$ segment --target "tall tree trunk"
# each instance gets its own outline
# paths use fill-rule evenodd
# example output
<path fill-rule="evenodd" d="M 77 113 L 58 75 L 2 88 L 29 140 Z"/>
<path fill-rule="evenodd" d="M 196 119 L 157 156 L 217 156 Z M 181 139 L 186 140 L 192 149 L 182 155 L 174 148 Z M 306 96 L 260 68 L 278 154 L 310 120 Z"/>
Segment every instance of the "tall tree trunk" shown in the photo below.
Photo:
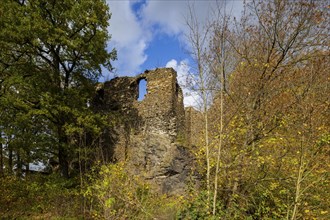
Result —
<path fill-rule="evenodd" d="M 295 186 L 295 195 L 294 200 L 292 213 L 291 220 L 293 220 L 297 219 L 297 217 L 299 205 L 301 194 L 301 185 L 303 180 L 303 176 L 304 170 L 305 172 L 304 165 L 305 161 L 304 160 L 303 141 L 301 141 L 301 146 L 300 150 L 301 154 L 299 160 L 299 166 L 298 173 Z"/>
<path fill-rule="evenodd" d="M 67 138 L 63 131 L 63 130 L 62 126 L 59 126 L 58 129 L 59 142 L 58 143 L 58 151 L 59 167 L 60 173 L 63 177 L 68 178 L 69 178 L 69 173 L 68 158 L 67 151 L 65 146 L 67 143 Z"/>
<path fill-rule="evenodd" d="M 29 177 L 28 176 L 30 172 L 29 162 L 28 162 L 24 165 L 26 166 L 25 171 L 25 177 Z"/>
<path fill-rule="evenodd" d="M 13 167 L 13 152 L 11 147 L 8 142 L 9 147 L 8 145 L 8 172 L 11 173 L 12 173 Z"/>
<path fill-rule="evenodd" d="M 59 146 L 60 144 L 58 152 L 59 162 L 59 167 L 61 175 L 66 178 L 69 178 L 69 173 L 67 157 L 65 151 L 65 150 L 60 142 Z"/>
<path fill-rule="evenodd" d="M 20 149 L 18 149 L 18 151 L 16 153 L 17 162 L 16 165 L 17 163 L 16 175 L 19 177 L 21 177 L 23 172 L 22 171 L 22 162 L 20 153 Z"/>
<path fill-rule="evenodd" d="M 205 93 L 206 93 L 204 88 L 202 89 L 204 104 L 204 131 L 205 137 L 204 135 L 205 141 L 206 160 L 207 164 L 207 174 L 206 178 L 207 186 L 207 207 L 209 211 L 210 205 L 210 169 L 211 171 L 210 164 L 210 155 L 209 142 L 208 127 L 209 127 L 208 123 L 208 119 L 207 102 L 207 97 Z"/>
<path fill-rule="evenodd" d="M 207 208 L 208 212 L 210 209 L 210 205 L 211 199 L 210 200 L 211 195 L 210 194 L 211 190 L 210 185 L 210 174 L 211 170 L 210 157 L 209 134 L 209 129 L 208 131 L 209 126 L 208 117 L 208 108 L 207 110 L 208 104 L 207 93 L 206 89 L 207 89 L 205 84 L 206 84 L 204 77 L 205 77 L 204 72 L 204 70 L 201 65 L 202 55 L 199 47 L 197 48 L 198 60 L 198 67 L 199 75 L 201 83 L 201 92 L 203 103 L 204 126 L 204 131 L 205 147 L 206 157 L 207 171 L 206 175 L 207 193 Z"/>
<path fill-rule="evenodd" d="M 29 168 L 30 160 L 30 152 L 29 151 L 25 151 L 25 153 L 27 156 L 27 158 L 25 162 L 25 177 L 27 177 L 29 175 L 30 171 L 30 166 Z"/>
<path fill-rule="evenodd" d="M 67 138 L 65 133 L 63 129 L 63 123 L 64 125 L 63 119 L 59 117 L 59 123 L 57 124 L 58 140 L 58 152 L 59 166 L 60 174 L 65 178 L 69 178 L 69 170 L 67 154 L 66 146 L 67 142 Z M 51 49 L 52 53 L 52 57 L 54 65 L 54 78 L 57 85 L 57 89 L 61 92 L 63 97 L 64 92 L 68 85 L 67 84 L 67 77 L 66 75 L 64 85 L 62 85 L 61 76 L 60 65 L 60 61 L 58 55 L 60 51 L 60 46 L 54 47 L 54 45 Z M 61 117 L 61 115 L 57 116 Z"/>
<path fill-rule="evenodd" d="M 216 169 L 214 181 L 214 186 L 213 209 L 212 214 L 215 215 L 216 213 L 216 207 L 218 188 L 218 178 L 220 170 L 220 166 L 221 154 L 223 142 L 222 143 L 223 135 L 223 109 L 224 103 L 223 105 L 224 81 L 224 75 L 222 75 L 221 83 L 220 100 L 220 125 L 219 138 L 219 142 L 217 156 L 216 165 Z M 223 69 L 223 73 L 224 71 L 224 67 Z"/>
<path fill-rule="evenodd" d="M 3 161 L 3 145 L 0 141 L 0 177 L 4 175 L 3 164 L 4 166 Z M 0 134 L 1 136 L 1 131 Z"/>

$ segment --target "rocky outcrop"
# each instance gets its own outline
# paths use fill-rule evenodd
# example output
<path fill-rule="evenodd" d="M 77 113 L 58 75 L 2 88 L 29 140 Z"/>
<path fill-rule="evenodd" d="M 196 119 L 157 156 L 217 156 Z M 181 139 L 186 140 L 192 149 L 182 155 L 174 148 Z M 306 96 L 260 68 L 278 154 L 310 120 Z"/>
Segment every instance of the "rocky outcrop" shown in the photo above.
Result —
<path fill-rule="evenodd" d="M 135 77 L 120 77 L 104 83 L 103 89 L 99 90 L 99 94 L 95 103 L 96 110 L 119 116 L 114 131 L 108 132 L 106 136 L 111 137 L 107 143 L 109 148 L 113 149 L 111 157 L 112 161 L 125 161 L 129 168 L 129 170 L 132 174 L 142 176 L 159 190 L 160 192 L 170 194 L 182 193 L 185 189 L 192 175 L 193 158 L 189 151 L 185 146 L 185 114 L 183 104 L 183 97 L 181 89 L 178 84 L 176 78 L 176 72 L 171 68 L 163 68 L 145 72 Z M 147 93 L 143 101 L 138 101 L 138 92 L 139 82 L 144 78 L 147 82 Z"/>

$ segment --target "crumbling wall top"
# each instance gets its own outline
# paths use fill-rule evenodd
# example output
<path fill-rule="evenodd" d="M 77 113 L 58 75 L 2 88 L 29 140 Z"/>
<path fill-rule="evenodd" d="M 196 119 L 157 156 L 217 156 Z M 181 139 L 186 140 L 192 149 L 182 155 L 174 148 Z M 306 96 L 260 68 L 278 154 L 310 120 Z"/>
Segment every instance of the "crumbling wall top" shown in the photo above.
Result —
<path fill-rule="evenodd" d="M 134 77 L 118 77 L 104 83 L 102 102 L 102 106 L 103 110 L 112 111 L 118 111 L 121 115 L 125 115 L 127 120 L 138 121 L 137 124 L 145 126 L 140 129 L 148 129 L 145 127 L 151 127 L 155 130 L 172 133 L 170 134 L 175 135 L 177 131 L 184 128 L 184 121 L 183 98 L 182 92 L 177 82 L 177 76 L 176 71 L 172 68 L 158 68 L 154 70 L 146 70 L 145 72 Z M 139 90 L 138 92 L 139 83 L 141 79 L 145 79 L 147 82 L 147 93 L 142 101 L 138 101 Z"/>

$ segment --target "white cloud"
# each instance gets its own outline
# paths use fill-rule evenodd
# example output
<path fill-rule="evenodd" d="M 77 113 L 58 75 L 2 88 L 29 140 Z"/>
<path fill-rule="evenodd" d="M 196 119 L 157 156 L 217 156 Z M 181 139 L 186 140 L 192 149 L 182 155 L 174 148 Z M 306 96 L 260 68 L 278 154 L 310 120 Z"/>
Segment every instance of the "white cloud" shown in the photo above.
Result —
<path fill-rule="evenodd" d="M 158 28 L 160 32 L 165 33 L 169 35 L 178 35 L 185 34 L 187 31 L 186 19 L 189 15 L 189 7 L 193 11 L 201 24 L 206 24 L 212 17 L 216 9 L 224 7 L 225 3 L 224 1 L 218 1 L 214 0 L 208 1 L 195 0 L 187 1 L 174 0 L 168 1 L 157 1 L 147 0 L 146 4 L 145 4 L 140 13 L 142 19 L 145 24 L 150 27 L 154 26 Z M 226 10 L 229 15 L 239 17 L 243 4 L 243 0 L 239 1 L 230 1 L 226 2 Z"/>
<path fill-rule="evenodd" d="M 147 56 L 145 53 L 145 51 L 151 38 L 150 31 L 144 27 L 140 21 L 137 18 L 132 10 L 131 6 L 132 2 L 128 1 L 115 1 L 107 0 L 112 16 L 110 20 L 109 32 L 112 36 L 111 40 L 109 44 L 109 49 L 113 48 L 117 48 L 118 57 L 117 61 L 113 62 L 113 64 L 116 69 L 116 74 L 121 75 L 134 75 L 140 72 L 140 66 L 147 60 Z"/>
<path fill-rule="evenodd" d="M 116 74 L 120 76 L 127 75 L 134 75 L 141 72 L 141 66 L 146 62 L 148 57 L 146 53 L 149 44 L 157 34 L 166 34 L 170 36 L 178 36 L 183 42 L 186 47 L 189 43 L 185 41 L 184 35 L 187 31 L 185 19 L 189 13 L 189 9 L 188 4 L 191 3 L 195 10 L 196 16 L 201 23 L 206 23 L 214 8 L 216 8 L 217 1 L 194 1 L 196 0 L 186 1 L 175 0 L 167 1 L 159 1 L 147 0 L 137 13 L 132 10 L 132 5 L 138 2 L 144 2 L 140 0 L 117 1 L 111 0 L 107 0 L 112 16 L 110 21 L 109 32 L 112 36 L 108 49 L 116 48 L 118 53 L 118 60 L 112 63 L 116 69 Z M 242 8 L 242 1 L 228 1 L 228 10 L 231 15 L 238 16 Z"/>
<path fill-rule="evenodd" d="M 201 99 L 197 91 L 195 91 L 191 88 L 196 87 L 196 81 L 193 76 L 190 72 L 190 68 L 187 60 L 183 60 L 178 63 L 175 59 L 171 59 L 173 60 L 168 61 L 166 65 L 166 67 L 171 67 L 175 70 L 177 71 L 177 79 L 179 84 L 182 89 L 184 97 L 184 106 L 186 107 L 191 106 L 197 109 L 199 109 L 200 103 L 201 103 Z"/>
<path fill-rule="evenodd" d="M 148 1 L 141 11 L 141 17 L 143 17 L 143 21 L 146 25 L 151 27 L 154 25 L 161 29 L 159 31 L 170 35 L 173 34 L 179 34 L 183 30 L 184 24 L 184 12 L 187 5 L 187 1 Z"/>

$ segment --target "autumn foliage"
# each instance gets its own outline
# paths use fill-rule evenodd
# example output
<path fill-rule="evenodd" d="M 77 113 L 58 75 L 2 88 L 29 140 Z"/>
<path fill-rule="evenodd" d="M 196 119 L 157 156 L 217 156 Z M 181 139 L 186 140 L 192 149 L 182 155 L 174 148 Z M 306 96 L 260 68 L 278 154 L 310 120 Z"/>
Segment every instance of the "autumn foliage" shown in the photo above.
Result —
<path fill-rule="evenodd" d="M 116 51 L 106 52 L 105 46 L 108 39 L 107 26 L 110 15 L 104 1 L 94 1 L 84 0 L 75 6 L 71 0 L 63 1 L 67 7 L 48 1 L 5 1 L 0 6 L 0 162 L 0 218 L 48 219 L 53 218 L 121 219 L 330 219 L 330 96 L 329 3 L 325 1 L 301 0 L 258 0 L 246 1 L 240 19 L 233 18 L 219 5 L 209 23 L 202 29 L 191 8 L 188 24 L 190 47 L 196 66 L 193 78 L 199 79 L 194 88 L 200 94 L 203 101 L 199 121 L 201 129 L 197 142 L 192 146 L 187 146 L 196 157 L 196 170 L 201 179 L 198 184 L 193 183 L 184 196 L 165 196 L 153 189 L 139 176 L 130 175 L 124 163 L 108 163 L 103 157 L 101 144 L 102 130 L 111 129 L 113 118 L 94 113 L 89 105 L 94 93 L 93 89 L 101 72 L 101 64 L 111 69 L 110 61 L 116 58 Z M 50 167 L 52 175 L 23 175 L 24 165 L 37 160 L 45 162 L 57 161 L 57 167 Z"/>

